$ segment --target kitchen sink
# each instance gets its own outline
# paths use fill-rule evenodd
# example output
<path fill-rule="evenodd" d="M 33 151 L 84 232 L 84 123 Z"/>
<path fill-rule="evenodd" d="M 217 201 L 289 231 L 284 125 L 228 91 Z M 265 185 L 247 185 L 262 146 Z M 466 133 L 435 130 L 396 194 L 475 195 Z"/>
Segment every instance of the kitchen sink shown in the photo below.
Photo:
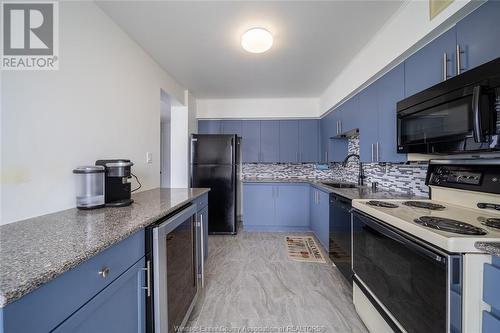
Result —
<path fill-rule="evenodd" d="M 351 183 L 333 182 L 322 182 L 322 184 L 328 186 L 336 188 L 355 188 L 358 186 L 355 184 Z"/>

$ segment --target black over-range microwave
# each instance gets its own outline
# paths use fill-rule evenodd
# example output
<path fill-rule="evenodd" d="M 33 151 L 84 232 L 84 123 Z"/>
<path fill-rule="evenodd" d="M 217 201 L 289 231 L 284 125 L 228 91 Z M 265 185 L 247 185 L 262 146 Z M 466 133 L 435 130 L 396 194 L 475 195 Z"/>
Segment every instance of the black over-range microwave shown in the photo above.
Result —
<path fill-rule="evenodd" d="M 397 117 L 398 153 L 448 154 L 500 151 L 500 58 L 494 60 L 436 85 L 401 101 L 397 103 Z"/>

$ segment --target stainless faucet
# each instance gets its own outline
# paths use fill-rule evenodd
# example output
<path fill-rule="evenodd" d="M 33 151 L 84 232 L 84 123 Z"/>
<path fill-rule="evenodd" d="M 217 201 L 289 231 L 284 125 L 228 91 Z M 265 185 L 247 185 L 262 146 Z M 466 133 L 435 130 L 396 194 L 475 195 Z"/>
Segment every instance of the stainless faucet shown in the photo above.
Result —
<path fill-rule="evenodd" d="M 343 168 L 344 167 L 346 166 L 349 159 L 353 157 L 355 157 L 358 159 L 359 163 L 358 186 L 363 186 L 365 177 L 362 165 L 362 163 L 358 154 L 348 154 L 342 163 Z"/>

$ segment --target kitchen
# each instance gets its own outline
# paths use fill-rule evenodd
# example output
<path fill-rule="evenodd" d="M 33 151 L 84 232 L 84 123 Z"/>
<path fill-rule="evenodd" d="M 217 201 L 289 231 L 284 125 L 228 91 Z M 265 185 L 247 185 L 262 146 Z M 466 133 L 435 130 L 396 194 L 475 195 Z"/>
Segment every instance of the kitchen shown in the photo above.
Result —
<path fill-rule="evenodd" d="M 4 32 L 2 63 L 2 174 L 0 244 L 0 332 L 148 332 L 262 330 L 271 331 L 382 332 L 500 332 L 500 228 L 500 43 L 500 1 L 424 1 L 218 2 L 153 2 L 75 1 L 26 5 L 15 2 L 2 2 Z M 30 59 L 41 43 L 49 47 L 57 68 L 8 68 L 16 60 Z M 16 20 L 35 20 L 21 39 L 13 32 L 24 25 L 10 25 Z M 36 26 L 51 23 L 52 38 Z M 27 46 L 29 53 L 14 53 Z M 38 57 L 48 60 L 47 51 Z"/>

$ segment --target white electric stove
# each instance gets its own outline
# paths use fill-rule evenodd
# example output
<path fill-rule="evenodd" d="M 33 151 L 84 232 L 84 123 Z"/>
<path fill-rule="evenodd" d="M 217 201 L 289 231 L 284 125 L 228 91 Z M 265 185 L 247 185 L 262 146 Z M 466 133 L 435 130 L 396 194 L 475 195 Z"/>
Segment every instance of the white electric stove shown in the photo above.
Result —
<path fill-rule="evenodd" d="M 476 242 L 500 242 L 500 159 L 476 160 L 435 160 L 430 162 L 426 182 L 432 188 L 429 200 L 353 200 L 352 239 L 354 286 L 354 303 L 359 314 L 371 332 L 390 331 L 399 332 L 481 332 L 481 312 L 488 307 L 482 301 L 482 273 L 484 264 L 490 261 L 491 257 L 475 247 Z"/>

